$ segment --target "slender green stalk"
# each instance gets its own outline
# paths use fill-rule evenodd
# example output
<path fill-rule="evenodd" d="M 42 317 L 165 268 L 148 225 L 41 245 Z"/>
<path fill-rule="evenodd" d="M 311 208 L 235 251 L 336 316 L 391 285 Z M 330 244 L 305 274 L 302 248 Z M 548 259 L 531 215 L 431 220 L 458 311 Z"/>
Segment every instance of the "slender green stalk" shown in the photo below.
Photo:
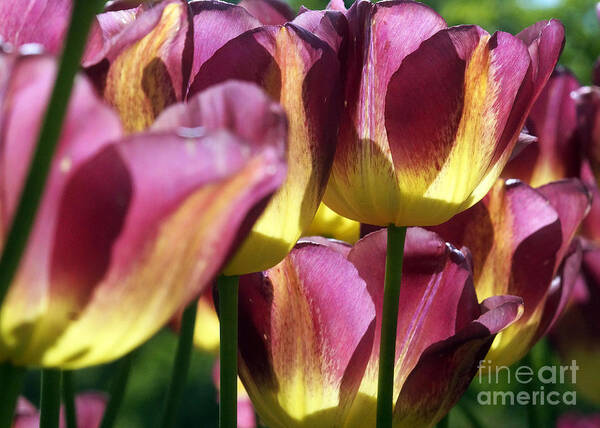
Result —
<path fill-rule="evenodd" d="M 112 428 L 114 424 L 123 401 L 135 354 L 135 350 L 122 358 L 118 363 L 116 371 L 111 383 L 109 392 L 110 398 L 104 413 L 100 428 Z"/>
<path fill-rule="evenodd" d="M 41 400 L 40 407 L 41 411 L 40 428 L 59 428 L 59 418 L 61 398 L 61 384 L 62 374 L 60 370 L 52 369 L 43 369 L 41 377 Z"/>
<path fill-rule="evenodd" d="M 33 157 L 20 200 L 13 218 L 13 222 L 4 244 L 4 248 L 0 260 L 0 309 L 17 269 L 28 240 L 45 185 L 53 155 L 62 129 L 62 125 L 73 85 L 75 75 L 78 69 L 90 26 L 95 13 L 101 10 L 105 0 L 76 0 L 74 4 L 71 21 L 63 53 L 58 70 L 56 82 L 51 96 Z"/>
<path fill-rule="evenodd" d="M 77 428 L 77 421 L 75 399 L 75 391 L 73 379 L 73 371 L 64 371 L 62 375 L 62 386 L 63 400 L 65 409 L 65 413 L 66 423 L 67 428 Z"/>
<path fill-rule="evenodd" d="M 166 402 L 160 427 L 166 428 L 174 426 L 176 419 L 178 406 L 184 391 L 185 383 L 189 369 L 193 344 L 193 339 L 197 308 L 197 302 L 193 301 L 185 310 L 183 314 L 176 356 L 174 364 Z"/>
<path fill-rule="evenodd" d="M 18 396 L 22 388 L 24 379 L 26 372 L 25 368 L 14 366 L 9 363 L 2 363 L 0 366 L 0 428 L 8 428 L 12 427 L 15 407 L 17 402 Z"/>
<path fill-rule="evenodd" d="M 377 428 L 392 428 L 394 370 L 398 312 L 405 238 L 406 234 L 406 227 L 397 227 L 390 224 L 387 229 L 387 248 L 384 292 L 380 349 L 378 381 L 377 420 Z"/>
<path fill-rule="evenodd" d="M 450 411 L 437 425 L 437 428 L 449 428 L 450 415 Z"/>
<path fill-rule="evenodd" d="M 220 403 L 219 428 L 237 428 L 237 369 L 238 347 L 238 299 L 239 277 L 235 276 L 220 276 L 218 279 L 220 330 Z"/>

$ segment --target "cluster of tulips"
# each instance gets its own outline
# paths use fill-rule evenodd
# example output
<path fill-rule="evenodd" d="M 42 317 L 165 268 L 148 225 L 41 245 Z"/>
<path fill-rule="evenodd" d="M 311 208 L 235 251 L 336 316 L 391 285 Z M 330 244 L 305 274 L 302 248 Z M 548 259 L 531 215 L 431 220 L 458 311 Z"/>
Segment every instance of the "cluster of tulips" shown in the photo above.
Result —
<path fill-rule="evenodd" d="M 301 10 L 297 15 L 277 0 L 243 0 L 238 6 L 214 0 L 113 1 L 31 0 L 0 2 L 0 244 L 2 251 L 0 286 L 0 427 L 58 426 L 61 395 L 65 400 L 64 423 L 70 428 L 111 427 L 119 400 L 92 394 L 69 399 L 67 376 L 73 370 L 122 359 L 124 377 L 133 351 L 166 325 L 182 334 L 170 397 L 176 400 L 192 345 L 220 352 L 221 427 L 255 427 L 254 410 L 268 428 L 431 427 L 441 421 L 468 388 L 483 359 L 505 367 L 516 362 L 551 331 L 550 339 L 565 361 L 575 360 L 589 376 L 580 376 L 576 386 L 589 400 L 600 402 L 597 372 L 600 368 L 600 195 L 600 87 L 582 87 L 569 71 L 555 68 L 564 43 L 564 27 L 556 20 L 539 22 L 514 35 L 499 31 L 491 35 L 476 25 L 449 27 L 433 9 L 413 1 L 355 2 L 348 10 L 340 0 L 332 0 L 326 10 Z M 41 412 L 18 396 L 25 368 L 44 368 Z M 105 11 L 89 15 L 89 36 L 82 15 L 97 4 Z M 173 408 L 167 403 L 163 427 L 173 422 Z M 77 63 L 73 80 L 64 72 L 68 61 Z M 65 115 L 51 116 L 62 101 Z M 237 399 L 237 374 L 244 386 Z"/>

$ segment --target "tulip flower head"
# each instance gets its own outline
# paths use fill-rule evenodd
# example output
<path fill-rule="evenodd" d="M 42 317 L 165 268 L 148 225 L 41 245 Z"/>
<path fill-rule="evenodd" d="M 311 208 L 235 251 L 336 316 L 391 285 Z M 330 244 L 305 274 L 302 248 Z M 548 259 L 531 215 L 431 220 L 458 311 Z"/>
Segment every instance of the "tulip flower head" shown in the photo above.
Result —
<path fill-rule="evenodd" d="M 499 180 L 489 193 L 481 202 L 447 222 L 431 229 L 453 244 L 468 247 L 472 256 L 475 287 L 479 299 L 500 294 L 509 294 L 522 297 L 525 305 L 523 316 L 511 326 L 497 336 L 486 359 L 491 360 L 495 366 L 507 366 L 521 359 L 549 329 L 561 313 L 574 286 L 582 254 L 577 244 L 571 241 L 583 218 L 587 214 L 591 201 L 588 192 L 579 180 L 571 179 L 545 185 L 536 190 L 517 180 Z"/>
<path fill-rule="evenodd" d="M 470 207 L 484 197 L 510 157 L 528 112 L 555 65 L 564 40 L 564 29 L 558 21 L 539 22 L 515 36 L 500 31 L 492 36 L 477 26 L 446 27 L 444 20 L 431 9 L 417 2 L 385 1 L 374 4 L 358 0 L 346 13 L 350 30 L 346 83 L 340 133 L 332 173 L 324 200 L 326 204 L 341 215 L 363 223 L 385 226 L 435 225 Z"/>
<path fill-rule="evenodd" d="M 118 116 L 96 96 L 92 86 L 83 76 L 78 76 L 59 144 L 29 243 L 0 313 L 0 360 L 22 365 L 76 368 L 110 361 L 125 354 L 149 338 L 181 308 L 198 296 L 212 280 L 229 256 L 234 242 L 243 238 L 265 202 L 284 180 L 285 166 L 283 161 L 286 127 L 283 112 L 254 85 L 231 82 L 198 95 L 197 105 L 209 102 L 220 110 L 207 110 L 206 122 L 217 123 L 216 114 L 234 115 L 240 99 L 253 100 L 255 130 L 228 128 L 213 129 L 170 127 L 124 137 Z M 6 238 L 56 70 L 52 57 L 3 55 L 0 80 L 3 130 L 0 143 L 0 159 L 2 163 L 0 211 L 0 243 Z"/>
<path fill-rule="evenodd" d="M 381 230 L 361 239 L 354 247 L 320 238 L 304 238 L 280 264 L 263 273 L 242 276 L 240 284 L 240 375 L 260 417 L 271 427 L 354 427 L 375 426 L 377 375 L 387 231 Z M 477 370 L 477 364 L 489 349 L 495 334 L 518 318 L 522 310 L 522 299 L 510 296 L 495 297 L 478 304 L 472 282 L 471 272 L 464 255 L 448 246 L 434 233 L 412 228 L 408 233 L 398 326 L 396 365 L 394 427 L 432 426 L 442 418 L 466 389 Z"/>

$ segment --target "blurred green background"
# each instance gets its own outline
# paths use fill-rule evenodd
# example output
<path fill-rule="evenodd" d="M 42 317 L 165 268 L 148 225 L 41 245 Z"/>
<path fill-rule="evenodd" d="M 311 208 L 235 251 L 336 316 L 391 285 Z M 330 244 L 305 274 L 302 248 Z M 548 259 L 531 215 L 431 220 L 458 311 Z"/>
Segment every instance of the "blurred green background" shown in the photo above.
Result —
<path fill-rule="evenodd" d="M 446 19 L 449 25 L 464 24 L 477 24 L 489 31 L 501 30 L 514 33 L 539 20 L 551 18 L 558 18 L 565 24 L 567 37 L 566 44 L 560 63 L 574 71 L 583 85 L 590 82 L 593 64 L 600 53 L 600 27 L 597 22 L 594 1 L 586 0 L 424 0 Z M 176 336 L 169 330 L 163 330 L 138 351 L 117 428 L 143 428 L 156 426 L 157 418 L 167 389 L 176 347 Z M 212 428 L 218 426 L 218 410 L 215 389 L 212 382 L 212 371 L 214 360 L 212 355 L 194 352 L 189 380 L 179 414 L 179 426 Z M 527 427 L 525 409 L 521 406 L 506 408 L 499 406 L 479 407 L 474 405 L 474 396 L 479 388 L 490 389 L 489 385 L 475 385 L 452 413 L 450 427 L 470 427 L 468 414 L 474 413 L 485 427 Z M 77 372 L 75 376 L 78 390 L 105 390 L 109 387 L 113 365 L 107 365 Z M 39 403 L 39 373 L 31 372 L 28 376 L 25 394 L 33 403 Z M 290 0 L 293 7 L 297 8 L 302 4 L 313 9 L 324 8 L 328 1 L 318 0 Z M 537 353 L 549 357 L 547 346 L 543 343 L 536 348 Z M 584 411 L 594 410 L 581 400 L 577 408 Z M 510 390 L 510 384 L 493 385 L 493 389 Z M 572 408 L 552 408 L 552 412 L 559 414 Z"/>

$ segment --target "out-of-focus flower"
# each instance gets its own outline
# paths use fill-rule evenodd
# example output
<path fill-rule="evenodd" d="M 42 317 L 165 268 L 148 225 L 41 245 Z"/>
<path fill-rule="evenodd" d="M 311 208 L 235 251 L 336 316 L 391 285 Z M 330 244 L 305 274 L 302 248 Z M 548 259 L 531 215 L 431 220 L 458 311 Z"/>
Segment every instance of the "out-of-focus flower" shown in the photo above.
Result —
<path fill-rule="evenodd" d="M 15 364 L 75 368 L 117 359 L 150 337 L 186 304 L 199 296 L 225 263 L 236 241 L 242 240 L 263 206 L 284 179 L 285 119 L 282 110 L 254 85 L 232 81 L 197 96 L 197 105 L 210 102 L 205 121 L 216 123 L 220 114 L 231 117 L 248 102 L 255 106 L 247 118 L 255 127 L 239 129 L 232 125 L 213 129 L 172 127 L 124 137 L 117 115 L 98 99 L 87 79 L 78 76 L 63 129 L 30 240 L 0 313 L 0 360 Z M 41 56 L 0 55 L 0 100 L 2 113 L 0 198 L 0 244 L 6 238 L 56 71 L 54 60 Z"/>
<path fill-rule="evenodd" d="M 533 187 L 537 187 L 551 182 L 566 178 L 579 177 L 581 165 L 580 147 L 577 140 L 577 128 L 578 124 L 576 102 L 572 94 L 580 86 L 575 76 L 569 71 L 565 69 L 557 69 L 550 78 L 539 97 L 532 108 L 526 123 L 528 131 L 537 137 L 537 141 L 528 145 L 513 159 L 507 164 L 502 173 L 502 177 L 520 179 Z"/>
<path fill-rule="evenodd" d="M 509 159 L 530 108 L 553 70 L 564 42 L 563 24 L 555 20 L 540 22 L 524 30 L 516 36 L 501 32 L 490 35 L 478 26 L 463 26 L 448 28 L 442 18 L 431 9 L 417 2 L 387 1 L 374 4 L 367 1 L 358 1 L 346 12 L 350 29 L 344 111 L 332 173 L 324 200 L 329 207 L 348 218 L 373 225 L 435 225 L 470 207 L 484 197 Z"/>
<path fill-rule="evenodd" d="M 577 109 L 579 125 L 579 137 L 583 152 L 589 162 L 597 183 L 600 181 L 600 88 L 596 86 L 587 86 L 581 88 L 574 93 L 577 103 Z"/>
<path fill-rule="evenodd" d="M 49 53 L 56 54 L 60 53 L 69 21 L 72 4 L 72 0 L 26 0 L 17 2 L 7 1 L 0 2 L 0 41 L 18 47 L 25 44 L 34 43 L 43 45 Z"/>
<path fill-rule="evenodd" d="M 600 404 L 600 380 L 598 376 L 600 369 L 600 319 L 598 315 L 600 311 L 600 247 L 589 242 L 584 242 L 582 268 L 571 303 L 566 312 L 552 331 L 551 338 L 554 345 L 563 361 L 575 361 L 578 367 L 577 378 L 573 385 L 581 395 L 596 404 Z"/>
<path fill-rule="evenodd" d="M 77 424 L 77 428 L 98 428 L 101 423 L 106 403 L 105 397 L 99 393 L 88 392 L 79 394 L 75 397 L 75 403 Z M 17 407 L 12 428 L 39 428 L 40 424 L 40 413 L 31 403 L 20 396 Z M 64 412 L 64 408 L 61 408 L 59 427 L 62 428 L 66 427 Z"/>
<path fill-rule="evenodd" d="M 509 294 L 523 297 L 525 310 L 522 317 L 516 322 L 497 336 L 487 357 L 496 366 L 509 365 L 523 357 L 540 338 L 545 334 L 562 311 L 574 286 L 581 259 L 581 253 L 577 244 L 571 241 L 590 205 L 590 195 L 578 179 L 570 179 L 552 183 L 535 189 L 517 180 L 498 181 L 486 197 L 472 208 L 458 215 L 450 221 L 432 229 L 454 245 L 467 247 L 471 251 L 475 286 L 479 299 L 500 294 Z"/>
<path fill-rule="evenodd" d="M 321 204 L 311 224 L 304 234 L 306 236 L 321 236 L 335 239 L 347 242 L 353 244 L 359 239 L 360 231 L 360 223 L 349 219 L 339 215 L 322 203 Z"/>
<path fill-rule="evenodd" d="M 561 416 L 560 417 L 557 423 L 556 428 L 600 428 L 600 414 L 586 415 L 576 414 L 572 413 L 568 413 Z"/>
<path fill-rule="evenodd" d="M 317 210 L 325 188 L 334 154 L 339 112 L 341 106 L 340 87 L 340 66 L 336 52 L 330 44 L 337 40 L 333 35 L 326 42 L 295 23 L 288 23 L 283 26 L 266 26 L 247 31 L 226 43 L 201 65 L 198 72 L 194 75 L 190 89 L 191 94 L 215 84 L 232 78 L 255 82 L 260 85 L 284 107 L 289 123 L 288 175 L 285 183 L 269 204 L 225 270 L 225 274 L 238 274 L 260 271 L 275 265 L 283 258 L 310 224 Z M 344 29 L 332 25 L 326 18 L 320 30 L 337 34 Z M 327 12 L 340 16 L 339 12 Z"/>
<path fill-rule="evenodd" d="M 375 425 L 379 339 L 386 253 L 386 230 L 367 235 L 353 247 L 320 238 L 304 238 L 279 265 L 265 272 L 242 276 L 240 284 L 240 375 L 260 417 L 269 427 L 362 427 Z M 394 426 L 418 427 L 431 426 L 443 417 L 468 386 L 477 369 L 478 362 L 487 352 L 495 334 L 519 317 L 522 307 L 521 298 L 505 296 L 488 299 L 481 306 L 477 303 L 470 270 L 463 254 L 448 246 L 433 233 L 419 228 L 408 231 L 405 255 L 405 267 L 401 290 L 396 363 Z"/>

